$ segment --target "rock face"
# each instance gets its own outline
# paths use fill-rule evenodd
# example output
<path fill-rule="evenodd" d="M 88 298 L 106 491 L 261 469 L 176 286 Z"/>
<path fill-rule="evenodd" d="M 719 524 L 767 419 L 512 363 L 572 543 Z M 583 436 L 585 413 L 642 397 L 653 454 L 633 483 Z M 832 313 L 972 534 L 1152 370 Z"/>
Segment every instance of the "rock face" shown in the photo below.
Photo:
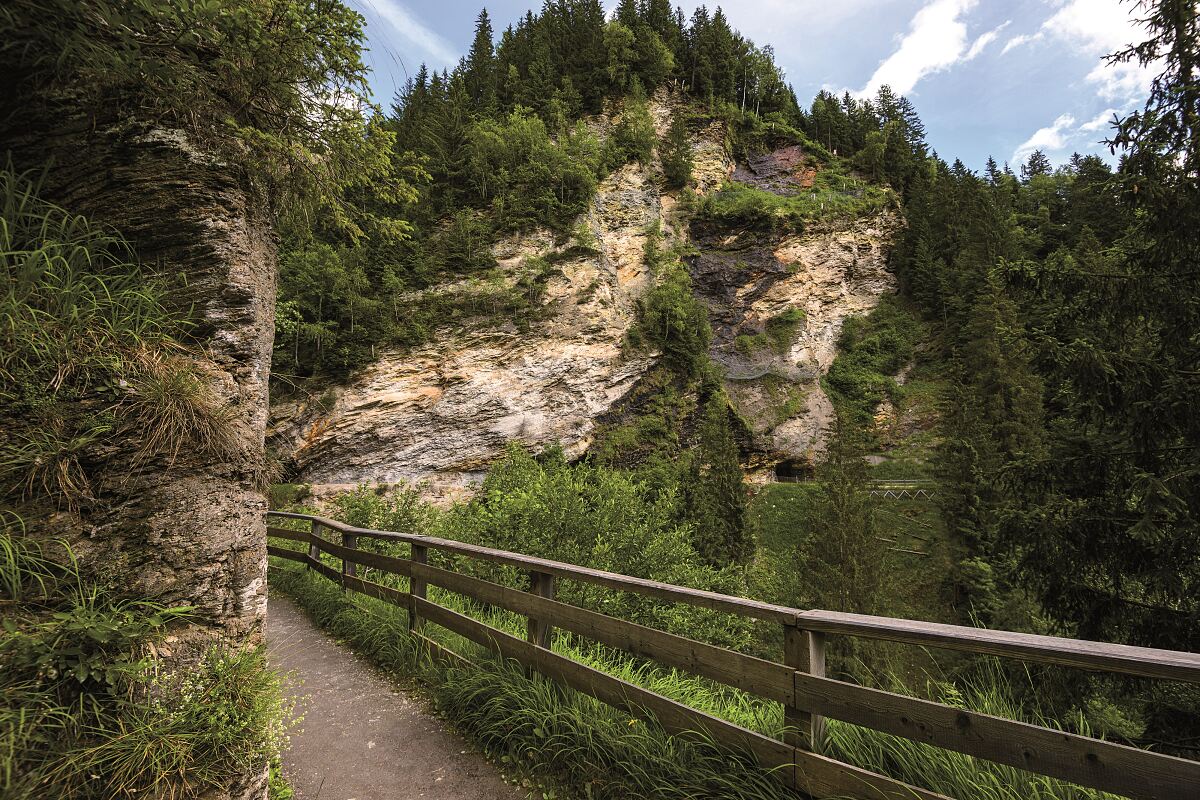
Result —
<path fill-rule="evenodd" d="M 275 242 L 236 172 L 194 145 L 185 133 L 121 120 L 88 116 L 69 102 L 45 101 L 47 107 L 27 108 L 28 117 L 10 116 L 0 134 L 11 147 L 17 169 L 38 169 L 51 160 L 42 195 L 63 207 L 121 231 L 146 265 L 159 265 L 167 276 L 186 275 L 188 281 L 171 292 L 170 301 L 193 318 L 194 357 L 232 429 L 231 443 L 216 453 L 186 447 L 175 458 L 165 455 L 139 462 L 134 456 L 139 443 L 128 436 L 86 463 L 95 497 L 77 510 L 27 508 L 29 533 L 68 540 L 83 571 L 136 596 L 169 606 L 190 605 L 195 609 L 190 626 L 176 633 L 161 668 L 186 669 L 217 640 L 238 646 L 259 641 L 266 608 L 265 502 L 262 487 L 263 450 L 275 296 Z M 208 798 L 265 798 L 265 764 Z"/>
<path fill-rule="evenodd" d="M 726 368 L 728 394 L 757 437 L 758 462 L 809 459 L 823 449 L 833 416 L 833 406 L 819 384 L 837 353 L 836 344 L 844 319 L 870 311 L 884 294 L 895 290 L 894 278 L 887 268 L 887 257 L 900 217 L 889 212 L 844 223 L 826 225 L 776 241 L 762 242 L 760 236 L 748 234 L 708 242 L 692 265 L 694 285 L 708 301 L 714 329 L 713 357 Z M 781 345 L 739 346 L 739 338 L 761 334 L 772 321 L 797 310 L 804 315 Z"/>
<path fill-rule="evenodd" d="M 333 390 L 333 402 L 324 408 L 312 402 L 277 406 L 271 445 L 293 455 L 302 481 L 335 487 L 362 482 L 427 481 L 432 494 L 452 496 L 472 485 L 513 440 L 535 448 L 560 442 L 571 456 L 581 455 L 590 444 L 595 418 L 620 399 L 653 362 L 652 357 L 624 358 L 621 339 L 636 319 L 636 300 L 651 284 L 642 253 L 647 227 L 660 217 L 661 204 L 650 173 L 635 165 L 627 165 L 602 182 L 586 220 L 597 239 L 597 252 L 557 260 L 558 271 L 549 282 L 544 298 L 547 313 L 522 334 L 511 324 L 499 329 L 478 325 L 440 332 L 434 341 L 413 351 L 388 352 L 346 386 Z M 503 240 L 493 250 L 501 266 L 515 272 L 526 257 L 562 255 L 546 233 Z"/>
<path fill-rule="evenodd" d="M 332 388 L 321 401 L 278 403 L 269 437 L 271 447 L 295 460 L 296 480 L 313 484 L 317 495 L 361 482 L 424 481 L 429 497 L 454 497 L 470 490 L 511 440 L 535 449 L 558 442 L 570 456 L 581 456 L 591 443 L 598 419 L 616 408 L 656 360 L 651 356 L 632 356 L 622 348 L 622 338 L 636 319 L 637 300 L 654 282 L 642 256 L 648 226 L 660 222 L 666 242 L 689 235 L 674 194 L 660 191 L 659 169 L 628 164 L 602 183 L 585 220 L 598 242 L 595 253 L 556 260 L 566 252 L 545 232 L 503 240 L 493 252 L 502 267 L 516 274 L 522 261 L 534 255 L 555 259 L 560 271 L 547 286 L 544 312 L 524 333 L 511 326 L 444 328 L 432 342 L 416 350 L 388 352 L 344 386 Z M 696 290 L 708 304 L 715 333 L 713 356 L 728 369 L 730 393 L 744 416 L 754 421 L 756 462 L 805 457 L 820 447 L 832 410 L 817 381 L 832 360 L 842 319 L 869 309 L 893 284 L 885 264 L 896 217 L 884 215 L 818 229 L 780 240 L 749 235 L 698 235 L 692 238 L 702 253 L 689 261 Z M 811 185 L 810 170 L 798 148 L 788 148 L 738 168 L 724 151 L 724 128 L 714 122 L 692 136 L 696 191 L 710 192 L 735 173 L 760 178 L 770 191 L 791 192 Z M 736 337 L 793 307 L 807 315 L 784 353 L 748 356 L 736 351 Z M 660 90 L 650 105 L 660 135 L 670 125 L 672 98 Z M 602 132 L 611 124 L 607 118 L 593 124 Z"/>

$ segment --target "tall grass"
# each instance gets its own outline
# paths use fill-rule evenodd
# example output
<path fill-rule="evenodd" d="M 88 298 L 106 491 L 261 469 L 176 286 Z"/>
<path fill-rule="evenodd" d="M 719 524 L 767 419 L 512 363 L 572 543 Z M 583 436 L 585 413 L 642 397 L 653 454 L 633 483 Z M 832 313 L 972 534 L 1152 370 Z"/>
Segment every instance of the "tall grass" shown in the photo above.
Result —
<path fill-rule="evenodd" d="M 173 625 L 188 618 L 189 608 L 167 608 L 143 601 L 120 600 L 81 580 L 73 559 L 53 560 L 32 543 L 8 529 L 0 531 L 0 604 L 22 603 L 6 608 L 0 638 L 0 795 L 4 800 L 182 798 L 197 796 L 264 768 L 282 746 L 289 713 L 278 676 L 268 667 L 263 649 L 213 647 L 183 668 L 163 669 L 163 638 Z"/>
<path fill-rule="evenodd" d="M 0 377 L 0 495 L 45 496 L 71 507 L 92 496 L 88 460 L 123 436 L 140 440 L 134 464 L 163 452 L 173 458 L 184 446 L 222 455 L 232 450 L 232 435 L 221 403 L 199 363 L 205 360 L 176 343 L 185 322 L 165 306 L 163 285 L 142 270 L 129 245 L 117 234 L 41 199 L 35 178 L 0 168 L 0 175 Z"/>
<path fill-rule="evenodd" d="M 426 635 L 474 661 L 476 666 L 436 665 L 408 633 L 404 611 L 371 598 L 343 593 L 336 585 L 294 564 L 275 559 L 270 572 L 272 589 L 292 596 L 324 628 L 389 669 L 422 679 L 442 712 L 501 762 L 541 775 L 589 798 L 795 798 L 783 785 L 749 760 L 701 738 L 675 737 L 589 697 L 540 678 L 529 678 L 519 665 L 503 663 L 474 644 L 436 626 L 426 626 Z M 823 751 L 835 758 L 964 800 L 1109 800 L 1110 795 L 830 719 Z M 551 646 L 555 652 L 747 728 L 778 738 L 784 728 L 782 706 L 680 671 L 657 666 L 559 632 Z M 997 666 L 960 685 L 934 684 L 931 691 L 941 702 L 1009 718 L 1049 725 L 1048 720 L 1021 707 L 1005 687 L 1007 682 Z M 430 599 L 517 636 L 524 635 L 524 617 L 494 608 L 480 608 L 458 595 L 430 587 Z"/>

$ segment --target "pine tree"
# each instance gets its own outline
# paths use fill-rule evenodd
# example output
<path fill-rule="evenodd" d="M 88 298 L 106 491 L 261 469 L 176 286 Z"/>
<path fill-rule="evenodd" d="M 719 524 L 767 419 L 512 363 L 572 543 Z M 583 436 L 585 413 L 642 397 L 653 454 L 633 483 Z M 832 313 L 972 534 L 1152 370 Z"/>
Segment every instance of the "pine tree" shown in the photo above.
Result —
<path fill-rule="evenodd" d="M 697 453 L 692 465 L 691 518 L 695 526 L 694 542 L 697 553 L 708 563 L 717 567 L 747 563 L 753 554 L 754 544 L 746 523 L 746 495 L 737 447 L 729 420 L 728 400 L 720 391 L 712 393 L 703 405 Z"/>
<path fill-rule="evenodd" d="M 467 59 L 464 78 L 466 90 L 474 108 L 485 111 L 492 109 L 496 103 L 496 71 L 497 63 L 494 50 L 492 26 L 485 7 L 480 12 L 476 23 L 474 39 Z"/>
<path fill-rule="evenodd" d="M 665 140 L 659 149 L 665 179 L 668 185 L 675 188 L 684 188 L 692 179 L 692 152 L 687 130 L 687 124 L 683 114 L 678 111 L 674 114 Z"/>

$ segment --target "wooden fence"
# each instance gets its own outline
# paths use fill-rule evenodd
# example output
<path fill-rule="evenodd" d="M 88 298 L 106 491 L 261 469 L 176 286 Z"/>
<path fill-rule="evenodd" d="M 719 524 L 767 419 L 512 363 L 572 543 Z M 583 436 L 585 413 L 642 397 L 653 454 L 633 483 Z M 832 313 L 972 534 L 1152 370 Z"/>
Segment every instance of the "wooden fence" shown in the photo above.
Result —
<path fill-rule="evenodd" d="M 1179 758 L 830 679 L 823 672 L 827 636 L 863 637 L 1169 681 L 1200 683 L 1200 658 L 1197 654 L 864 615 L 798 609 L 652 581 L 445 539 L 356 528 L 327 518 L 272 511 L 268 517 L 307 521 L 309 531 L 268 526 L 268 537 L 307 544 L 307 552 L 268 544 L 268 554 L 300 562 L 343 587 L 406 608 L 411 632 L 440 654 L 451 655 L 420 633 L 425 622 L 435 624 L 599 700 L 656 722 L 673 733 L 702 732 L 721 744 L 749 753 L 791 787 L 815 797 L 835 795 L 874 800 L 931 800 L 942 796 L 815 753 L 826 717 L 1085 786 L 1144 800 L 1195 800 L 1200 797 L 1200 762 Z M 555 627 L 626 652 L 784 704 L 789 733 L 781 741 L 725 721 L 552 652 L 547 646 Z M 783 662 L 769 661 L 560 602 L 554 598 L 557 579 L 572 580 L 779 624 L 784 630 Z M 525 640 L 428 600 L 426 589 L 431 585 L 528 617 Z M 528 572 L 532 591 L 523 591 L 428 564 L 429 550 L 517 568 Z M 409 592 L 365 580 L 358 575 L 358 564 L 409 579 Z M 409 544 L 408 559 L 357 549 L 360 538 Z M 342 561 L 340 571 L 321 561 L 322 552 Z"/>

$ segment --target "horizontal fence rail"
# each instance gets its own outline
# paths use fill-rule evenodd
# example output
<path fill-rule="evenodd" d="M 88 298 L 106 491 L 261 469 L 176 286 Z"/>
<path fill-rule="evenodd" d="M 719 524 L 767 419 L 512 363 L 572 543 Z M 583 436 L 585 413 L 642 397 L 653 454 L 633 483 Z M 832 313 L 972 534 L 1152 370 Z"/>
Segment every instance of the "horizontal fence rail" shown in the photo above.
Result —
<path fill-rule="evenodd" d="M 421 633 L 428 621 L 568 686 L 681 734 L 700 732 L 726 746 L 746 752 L 791 787 L 817 797 L 835 795 L 874 800 L 933 800 L 942 796 L 816 753 L 827 717 L 1005 765 L 1142 800 L 1192 800 L 1200 796 L 1199 762 L 826 678 L 823 657 L 827 636 L 853 636 L 1165 680 L 1200 683 L 1200 658 L 1198 654 L 865 615 L 797 609 L 663 583 L 435 537 L 357 528 L 322 516 L 270 511 L 268 517 L 304 521 L 309 531 L 268 526 L 268 537 L 308 545 L 304 551 L 268 544 L 268 554 L 302 563 L 340 586 L 407 609 L 410 629 L 440 655 L 459 659 Z M 783 704 L 788 728 L 782 741 L 725 721 L 550 651 L 549 646 L 554 628 Z M 554 587 L 561 578 L 780 624 L 784 633 L 783 662 L 766 660 L 558 601 Z M 428 600 L 429 585 L 527 617 L 525 640 Z M 529 577 L 531 590 L 524 591 L 427 563 L 431 551 L 522 569 Z M 363 538 L 408 544 L 410 558 L 380 554 L 357 547 Z M 359 577 L 359 565 L 409 579 L 408 592 Z M 340 571 L 321 561 L 322 553 L 342 561 Z"/>

